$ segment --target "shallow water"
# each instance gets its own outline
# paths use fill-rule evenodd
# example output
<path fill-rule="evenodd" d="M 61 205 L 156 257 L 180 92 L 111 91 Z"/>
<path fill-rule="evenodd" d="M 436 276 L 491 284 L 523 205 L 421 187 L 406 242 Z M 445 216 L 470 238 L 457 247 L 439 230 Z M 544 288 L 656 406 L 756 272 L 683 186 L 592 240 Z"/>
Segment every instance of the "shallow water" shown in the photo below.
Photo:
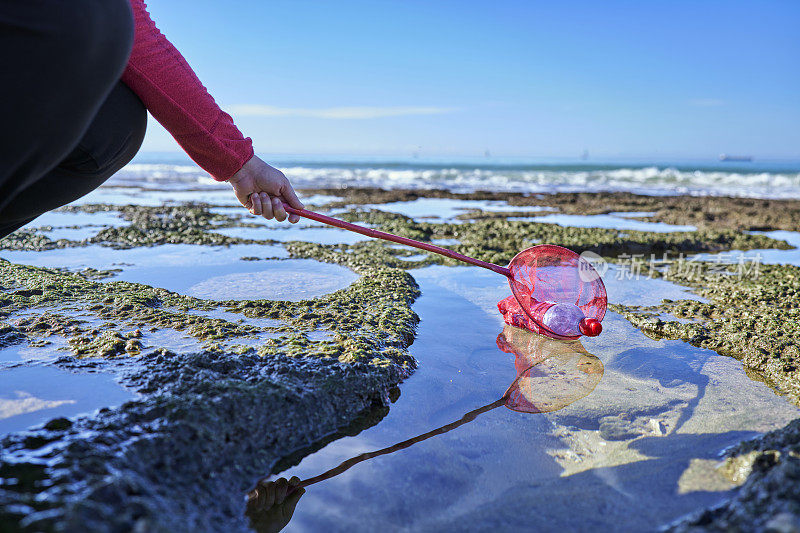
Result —
<path fill-rule="evenodd" d="M 678 300 L 694 300 L 707 303 L 709 300 L 693 293 L 687 288 L 669 282 L 659 278 L 647 278 L 646 271 L 640 274 L 627 268 L 612 264 L 608 264 L 608 269 L 603 276 L 603 280 L 606 287 L 609 303 L 613 303 L 634 306 L 652 306 L 661 304 L 663 299 Z"/>
<path fill-rule="evenodd" d="M 60 249 L 39 252 L 17 251 L 1 251 L 0 257 L 16 263 L 76 270 L 89 267 L 120 270 L 103 281 L 126 281 L 145 284 L 200 298 L 224 300 L 263 299 L 296 301 L 318 297 L 347 287 L 359 277 L 343 266 L 306 259 L 286 259 L 278 261 L 244 261 L 241 257 L 279 258 L 286 257 L 287 253 L 281 246 L 259 245 L 209 246 L 177 244 L 167 245 L 119 250 L 97 245 L 87 247 Z"/>
<path fill-rule="evenodd" d="M 242 257 L 277 258 L 284 258 L 289 256 L 283 246 L 265 245 L 208 246 L 185 244 L 166 244 L 149 247 L 142 247 L 127 249 L 117 249 L 100 245 L 40 251 L 26 251 L 0 250 L 0 258 L 16 263 L 57 268 L 80 269 L 91 267 L 99 270 L 119 268 L 130 271 L 140 268 L 175 268 L 195 266 L 199 263 L 209 266 L 217 266 L 240 262 Z"/>
<path fill-rule="evenodd" d="M 324 245 L 335 244 L 352 244 L 370 239 L 370 238 L 353 232 L 329 227 L 293 227 L 274 228 L 232 227 L 215 229 L 213 233 L 218 233 L 226 236 L 246 239 L 261 240 L 267 239 L 280 242 L 295 241 L 313 242 Z"/>
<path fill-rule="evenodd" d="M 297 301 L 309 299 L 328 294 L 347 287 L 359 277 L 355 273 L 339 265 L 323 263 L 306 259 L 293 259 L 267 264 L 256 262 L 257 270 L 244 272 L 228 273 L 212 276 L 207 269 L 198 269 L 197 275 L 205 278 L 201 282 L 187 286 L 187 279 L 174 280 L 167 289 L 205 299 L 228 300 L 250 300 L 265 299 L 285 301 Z M 233 269 L 227 268 L 226 273 Z"/>
<path fill-rule="evenodd" d="M 118 384 L 111 375 L 100 373 L 84 373 L 72 372 L 52 366 L 35 365 L 22 367 L 0 369 L 0 436 L 10 432 L 19 431 L 48 421 L 57 417 L 69 417 L 107 407 L 114 407 L 134 398 L 135 395 Z"/>
<path fill-rule="evenodd" d="M 10 345 L 0 349 L 0 363 L 17 363 L 21 361 L 32 362 L 38 361 L 43 362 L 50 362 L 59 357 L 69 354 L 67 341 L 65 337 L 56 334 L 44 336 L 33 333 L 30 338 L 38 343 L 44 343 L 41 347 L 32 346 L 27 342 Z M 58 306 L 44 307 L 11 314 L 2 320 L 13 325 L 19 325 L 19 321 L 38 317 L 50 313 L 64 316 L 76 321 L 81 328 L 90 330 L 101 325 L 104 320 L 89 312 L 75 309 L 68 304 Z"/>
<path fill-rule="evenodd" d="M 209 310 L 195 310 L 188 310 L 188 314 L 202 316 L 215 319 L 219 319 L 234 323 L 246 323 L 253 326 L 261 328 L 280 327 L 286 325 L 283 321 L 275 319 L 263 318 L 250 318 L 238 313 L 219 309 Z"/>
<path fill-rule="evenodd" d="M 345 288 L 358 278 L 349 268 L 307 259 L 289 259 L 278 261 L 242 261 L 241 257 L 286 257 L 286 251 L 282 247 L 262 245 L 239 245 L 227 247 L 176 244 L 121 250 L 100 246 L 33 252 L 1 251 L 0 257 L 13 262 L 38 266 L 61 267 L 73 270 L 89 267 L 100 269 L 120 269 L 115 275 L 102 281 L 126 281 L 145 284 L 205 299 L 267 299 L 295 301 L 317 297 Z"/>
<path fill-rule="evenodd" d="M 234 204 L 236 200 L 229 186 L 211 188 L 204 190 L 146 190 L 137 186 L 133 187 L 117 186 L 113 185 L 101 187 L 72 203 L 74 205 L 98 204 L 125 205 L 133 204 L 147 206 L 156 206 L 173 204 L 185 202 L 201 202 L 213 205 L 229 205 Z"/>
<path fill-rule="evenodd" d="M 797 410 L 765 386 L 746 377 L 739 362 L 677 341 L 652 341 L 615 313 L 608 313 L 601 337 L 583 340 L 584 347 L 601 360 L 606 372 L 593 394 L 552 414 L 521 414 L 502 407 L 490 410 L 465 425 L 397 452 L 361 462 L 338 476 L 311 486 L 301 498 L 286 531 L 475 530 L 517 529 L 550 531 L 581 530 L 651 530 L 686 513 L 722 500 L 730 486 L 720 479 L 698 486 L 690 464 L 716 459 L 720 451 L 755 433 L 778 427 L 797 416 Z M 503 278 L 476 268 L 435 266 L 413 272 L 423 292 L 415 307 L 422 320 L 412 351 L 421 366 L 401 387 L 402 394 L 383 421 L 360 434 L 335 441 L 280 476 L 314 477 L 352 457 L 397 443 L 459 419 L 467 412 L 497 401 L 515 377 L 514 357 L 497 349 L 496 340 L 503 327 L 494 303 L 509 293 Z M 654 290 L 649 279 L 637 283 L 642 299 Z"/>
<path fill-rule="evenodd" d="M 761 232 L 754 232 L 752 233 L 761 234 L 779 240 L 785 241 L 794 248 L 789 250 L 769 249 L 758 249 L 741 252 L 735 251 L 729 252 L 729 256 L 737 260 L 740 258 L 746 261 L 755 259 L 761 263 L 766 264 L 784 264 L 800 266 L 800 232 L 796 232 L 780 230 L 775 231 Z"/>
<path fill-rule="evenodd" d="M 361 205 L 360 209 L 375 209 L 387 212 L 401 214 L 418 221 L 437 222 L 453 222 L 455 217 L 471 210 L 481 210 L 489 212 L 529 212 L 533 213 L 551 210 L 551 208 L 538 206 L 516 206 L 510 205 L 505 202 L 498 202 L 444 198 L 420 198 L 411 201 Z"/>
<path fill-rule="evenodd" d="M 693 260 L 717 262 L 725 264 L 742 265 L 742 268 L 748 271 L 759 264 L 780 264 L 800 266 L 800 232 L 780 230 L 773 231 L 755 231 L 751 233 L 762 235 L 786 242 L 795 248 L 786 250 L 774 249 L 755 249 L 743 251 L 739 250 L 734 250 L 718 253 L 697 254 L 692 256 Z"/>
<path fill-rule="evenodd" d="M 623 212 L 610 212 L 606 214 L 608 215 L 617 217 L 628 218 L 651 217 L 657 213 L 653 211 L 625 211 Z"/>
<path fill-rule="evenodd" d="M 99 212 L 95 213 L 51 211 L 43 214 L 21 228 L 21 230 L 28 230 L 37 232 L 53 240 L 65 239 L 77 241 L 91 237 L 107 227 L 117 227 L 127 225 L 127 221 L 120 217 L 118 212 Z"/>
<path fill-rule="evenodd" d="M 610 213 L 597 215 L 583 215 L 551 214 L 539 216 L 532 219 L 516 217 L 510 217 L 509 220 L 518 220 L 557 224 L 563 226 L 589 228 L 603 228 L 625 230 L 644 231 L 664 233 L 686 231 L 695 231 L 697 227 L 689 225 L 675 225 L 659 222 L 650 222 L 629 219 L 630 216 L 639 216 L 639 213 Z"/>

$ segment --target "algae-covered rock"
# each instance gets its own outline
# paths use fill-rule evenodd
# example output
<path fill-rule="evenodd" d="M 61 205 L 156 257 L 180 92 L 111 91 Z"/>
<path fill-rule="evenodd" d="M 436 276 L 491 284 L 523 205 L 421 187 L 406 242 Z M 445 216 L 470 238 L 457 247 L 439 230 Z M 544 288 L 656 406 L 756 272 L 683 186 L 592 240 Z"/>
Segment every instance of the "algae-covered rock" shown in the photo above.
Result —
<path fill-rule="evenodd" d="M 360 278 L 348 287 L 316 299 L 297 302 L 204 300 L 141 284 L 116 281 L 100 282 L 95 272 L 73 272 L 14 264 L 0 260 L 1 316 L 23 315 L 15 324 L 0 324 L 0 340 L 5 343 L 28 341 L 29 347 L 47 346 L 49 337 L 62 336 L 74 357 L 57 359 L 59 365 L 82 367 L 84 358 L 114 360 L 126 383 L 140 394 L 139 400 L 75 420 L 56 419 L 35 430 L 6 436 L 0 447 L 0 530 L 45 531 L 187 530 L 202 531 L 246 531 L 243 495 L 254 480 L 344 432 L 358 431 L 352 424 L 375 424 L 386 412 L 390 392 L 417 364 L 408 351 L 419 318 L 410 307 L 420 292 L 415 280 L 403 270 L 372 263 L 359 268 Z M 178 331 L 206 344 L 205 352 L 181 354 L 148 343 L 148 336 L 159 331 Z M 240 339 L 256 339 L 265 334 L 269 337 L 254 347 L 234 344 Z M 263 326 L 249 325 L 247 319 L 273 319 Z M 328 331 L 330 335 L 313 338 L 311 332 Z M 225 318 L 201 315 L 218 310 Z"/>
<path fill-rule="evenodd" d="M 418 286 L 409 274 L 401 270 L 375 266 L 362 266 L 362 276 L 349 287 L 316 299 L 297 302 L 282 302 L 266 300 L 238 301 L 214 301 L 188 297 L 166 290 L 128 282 L 97 282 L 76 273 L 13 264 L 0 260 L 0 283 L 13 283 L 18 289 L 6 293 L 5 313 L 24 311 L 30 315 L 18 323 L 19 330 L 30 335 L 60 335 L 65 337 L 73 354 L 79 357 L 111 357 L 139 354 L 142 343 L 132 343 L 118 328 L 124 324 L 129 328 L 146 328 L 150 331 L 175 330 L 183 332 L 206 344 L 238 338 L 253 338 L 264 332 L 287 334 L 266 341 L 260 351 L 265 356 L 277 353 L 286 353 L 300 356 L 343 357 L 353 360 L 383 358 L 383 350 L 390 347 L 406 348 L 412 341 L 418 318 L 409 306 L 419 294 Z M 260 327 L 191 313 L 195 310 L 223 309 L 240 314 L 244 317 L 278 319 L 282 325 Z M 86 326 L 83 320 L 50 311 L 51 307 L 66 304 L 76 313 L 90 314 L 105 322 L 97 327 Z M 324 329 L 340 334 L 329 340 L 315 341 L 293 334 Z M 414 368 L 413 358 L 392 354 L 393 361 Z"/>
<path fill-rule="evenodd" d="M 139 400 L 72 421 L 56 419 L 35 430 L 6 436 L 0 448 L 0 526 L 25 531 L 87 531 L 143 530 L 246 531 L 243 495 L 253 480 L 337 435 L 339 431 L 355 431 L 351 424 L 375 423 L 385 414 L 390 391 L 417 366 L 409 351 L 418 319 L 410 306 L 420 293 L 411 275 L 401 270 L 375 266 L 362 269 L 362 276 L 349 287 L 317 299 L 299 302 L 202 300 L 139 284 L 124 282 L 99 283 L 80 274 L 0 262 L 5 313 L 26 312 L 18 328 L 2 325 L 3 340 L 24 342 L 26 333 L 39 337 L 63 336 L 75 357 L 58 359 L 60 365 L 80 366 L 84 357 L 136 362 L 115 367 L 126 375 L 125 382 L 140 394 Z M 145 350 L 147 333 L 163 329 L 179 329 L 209 344 L 268 332 L 281 333 L 258 348 L 217 349 L 182 355 L 165 349 Z M 191 313 L 216 308 L 248 318 L 277 318 L 280 325 L 260 327 Z M 96 316 L 102 324 L 87 324 L 68 315 L 66 311 Z M 332 332 L 325 340 L 311 340 L 307 333 L 322 329 Z M 50 311 L 57 304 L 65 307 L 61 314 Z"/>
<path fill-rule="evenodd" d="M 49 238 L 41 234 L 30 231 L 17 231 L 7 236 L 0 240 L 0 248 L 10 250 L 15 250 L 38 251 L 65 247 L 78 244 L 67 240 L 53 241 Z"/>
<path fill-rule="evenodd" d="M 297 302 L 198 299 L 141 284 L 112 281 L 115 271 L 69 271 L 0 263 L 0 341 L 44 346 L 52 336 L 64 337 L 71 356 L 59 359 L 58 364 L 77 367 L 111 359 L 140 398 L 119 407 L 69 421 L 59 417 L 34 430 L 6 436 L 0 449 L 0 527 L 28 530 L 246 531 L 243 496 L 256 478 L 283 468 L 337 436 L 377 422 L 386 412 L 389 393 L 417 364 L 408 351 L 419 319 L 410 307 L 420 292 L 408 270 L 432 264 L 459 264 L 438 255 L 397 247 L 378 241 L 326 245 L 295 241 L 283 243 L 290 256 L 346 265 L 361 276 L 351 286 L 319 298 Z M 379 210 L 349 210 L 341 217 L 418 240 L 451 239 L 457 252 L 505 265 L 518 251 L 538 243 L 553 243 L 610 257 L 626 254 L 673 254 L 761 248 L 787 248 L 787 243 L 739 231 L 743 229 L 797 229 L 784 215 L 800 209 L 800 203 L 728 199 L 656 198 L 614 193 L 541 195 L 479 192 L 459 195 L 443 191 L 389 191 L 351 188 L 326 192 L 343 197 L 338 207 L 412 200 L 421 197 L 503 200 L 513 205 L 545 207 L 562 213 L 589 214 L 616 211 L 655 211 L 651 220 L 699 226 L 696 232 L 657 233 L 595 228 L 573 228 L 508 218 L 536 213 L 490 213 L 477 210 L 460 216 L 461 224 L 424 222 Z M 712 302 L 670 302 L 656 308 L 616 308 L 650 335 L 681 339 L 737 357 L 797 398 L 798 351 L 789 334 L 799 318 L 788 303 L 774 309 L 770 302 L 791 302 L 797 291 L 798 270 L 767 269 L 767 276 L 738 289 L 724 279 L 696 278 L 669 269 L 665 278 L 692 287 Z M 83 241 L 51 240 L 37 233 L 21 232 L 0 241 L 0 249 L 36 250 L 97 245 L 125 248 L 171 243 L 215 246 L 274 241 L 237 239 L 216 233 L 217 228 L 252 226 L 243 216 L 199 203 L 158 207 L 96 205 L 68 206 L 65 211 L 118 211 L 126 225 L 103 229 Z M 793 458 L 782 443 L 768 449 L 744 452 L 726 462 L 729 478 L 744 479 L 776 479 L 760 486 L 765 498 L 778 493 L 777 501 L 798 501 L 793 492 L 781 486 L 792 478 Z M 181 354 L 148 341 L 149 334 L 173 330 L 193 338 L 205 348 Z M 772 529 L 789 526 L 797 513 L 787 503 L 769 507 L 774 513 L 756 523 Z M 617 416 L 604 419 L 601 430 L 606 438 L 621 438 L 638 429 Z M 728 216 L 720 208 L 728 200 L 740 211 Z M 691 322 L 659 319 L 665 311 Z M 255 326 L 255 319 L 272 319 L 271 325 Z M 254 321 L 237 321 L 229 313 Z"/>
<path fill-rule="evenodd" d="M 638 254 L 660 256 L 666 254 L 677 256 L 692 253 L 769 248 L 791 248 L 787 243 L 761 235 L 744 234 L 733 230 L 714 230 L 662 233 L 626 230 L 624 234 L 615 229 L 563 227 L 558 225 L 500 218 L 459 224 L 419 222 L 402 215 L 372 209 L 368 211 L 351 211 L 340 215 L 344 220 L 369 224 L 383 231 L 426 242 L 436 239 L 455 239 L 459 244 L 448 247 L 459 253 L 504 266 L 520 251 L 536 244 L 548 243 L 561 245 L 579 252 L 590 251 L 612 259 L 616 256 Z M 343 264 L 357 270 L 367 265 L 383 264 L 400 268 L 416 268 L 432 264 L 459 265 L 463 263 L 433 253 L 421 261 L 407 261 L 402 258 L 421 253 L 410 248 L 392 248 L 377 240 L 348 245 L 326 245 L 290 242 L 284 245 L 292 257 L 305 257 Z"/>
<path fill-rule="evenodd" d="M 23 342 L 25 339 L 25 335 L 17 328 L 3 322 L 0 322 L 0 348 L 4 348 L 16 344 Z"/>
<path fill-rule="evenodd" d="M 744 442 L 730 450 L 720 470 L 735 482 L 744 482 L 733 498 L 714 508 L 702 511 L 671 526 L 670 530 L 679 532 L 702 531 L 756 531 L 783 532 L 796 531 L 800 524 L 800 418 L 784 427 L 753 440 Z"/>
<path fill-rule="evenodd" d="M 39 428 L 5 437 L 0 443 L 0 529 L 22 531 L 248 531 L 243 497 L 253 480 L 273 470 L 280 460 L 342 431 L 353 433 L 352 421 L 375 424 L 386 411 L 389 390 L 404 376 L 397 366 L 376 367 L 365 363 L 342 363 L 332 359 L 301 359 L 285 356 L 262 357 L 208 352 L 181 356 L 150 355 L 142 357 L 142 370 L 126 377 L 129 385 L 147 393 L 142 399 L 77 420 L 55 419 Z"/>

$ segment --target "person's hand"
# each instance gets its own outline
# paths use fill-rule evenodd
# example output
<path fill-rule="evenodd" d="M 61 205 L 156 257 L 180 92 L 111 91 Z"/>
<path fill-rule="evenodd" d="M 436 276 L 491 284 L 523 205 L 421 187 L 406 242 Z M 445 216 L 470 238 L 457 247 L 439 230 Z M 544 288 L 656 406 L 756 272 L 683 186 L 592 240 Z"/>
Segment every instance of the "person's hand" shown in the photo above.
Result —
<path fill-rule="evenodd" d="M 274 218 L 279 221 L 287 220 L 287 212 L 283 206 L 283 202 L 295 208 L 300 209 L 304 208 L 288 180 L 282 172 L 272 167 L 254 155 L 229 181 L 239 202 L 253 214 L 268 219 Z M 291 223 L 296 223 L 300 218 L 292 213 L 288 218 Z"/>
<path fill-rule="evenodd" d="M 259 533 L 275 533 L 281 530 L 288 524 L 292 517 L 296 506 L 301 496 L 305 493 L 305 489 L 297 486 L 301 480 L 295 476 L 287 481 L 284 477 L 274 481 L 261 480 L 253 490 L 247 495 L 247 506 L 246 513 L 250 520 L 250 526 Z"/>

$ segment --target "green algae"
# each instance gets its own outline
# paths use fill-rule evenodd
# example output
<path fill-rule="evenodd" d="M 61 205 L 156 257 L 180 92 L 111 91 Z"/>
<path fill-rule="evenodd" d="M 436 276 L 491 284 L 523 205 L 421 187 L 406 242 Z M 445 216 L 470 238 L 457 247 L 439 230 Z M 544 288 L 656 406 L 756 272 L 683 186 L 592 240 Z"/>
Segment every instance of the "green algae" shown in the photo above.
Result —
<path fill-rule="evenodd" d="M 4 348 L 24 341 L 26 337 L 19 329 L 4 322 L 0 321 L 0 348 Z"/>
<path fill-rule="evenodd" d="M 376 210 L 365 212 L 350 211 L 341 216 L 347 220 L 373 224 L 384 231 L 419 240 L 442 238 L 458 238 L 463 241 L 455 248 L 461 253 L 477 255 L 480 259 L 503 263 L 508 262 L 514 253 L 536 242 L 555 243 L 582 251 L 586 250 L 609 256 L 622 253 L 709 252 L 731 249 L 746 249 L 772 247 L 785 248 L 787 244 L 758 235 L 750 235 L 719 225 L 712 225 L 695 232 L 658 233 L 635 231 L 620 232 L 612 229 L 564 227 L 532 221 L 511 221 L 506 219 L 515 213 L 477 213 L 472 224 L 440 224 L 417 222 L 405 216 Z M 120 248 L 166 244 L 223 245 L 263 243 L 276 244 L 269 239 L 257 240 L 229 237 L 213 231 L 223 227 L 259 227 L 245 220 L 243 215 L 212 212 L 213 207 L 206 204 L 149 207 L 145 206 L 115 206 L 94 204 L 82 206 L 71 206 L 63 210 L 89 213 L 116 210 L 129 225 L 101 229 L 95 236 L 79 241 L 62 240 L 52 241 L 39 233 L 23 232 L 14 234 L 0 241 L 0 249 L 41 250 L 98 244 Z M 454 196 L 461 198 L 502 199 L 522 205 L 542 205 L 541 195 L 485 194 L 474 193 Z M 372 189 L 353 191 L 353 198 L 360 198 L 365 194 L 376 194 L 378 200 L 410 196 L 400 191 L 386 191 L 379 193 Z M 565 200 L 562 204 L 554 200 L 562 212 L 572 213 L 574 209 L 565 207 L 584 204 Z M 432 191 L 433 197 L 453 197 L 441 191 Z M 692 197 L 681 197 L 680 205 L 693 202 Z M 758 229 L 775 227 L 768 224 L 759 224 Z M 415 192 L 413 198 L 423 197 L 422 192 Z"/>
<path fill-rule="evenodd" d="M 122 220 L 127 221 L 127 225 L 108 227 L 99 230 L 95 235 L 79 241 L 64 239 L 54 241 L 42 234 L 29 230 L 15 232 L 0 241 L 0 249 L 31 251 L 37 251 L 100 244 L 117 248 L 130 248 L 142 246 L 153 246 L 161 244 L 189 244 L 219 246 L 223 245 L 259 243 L 269 243 L 273 241 L 234 238 L 215 233 L 211 230 L 237 224 L 241 219 L 241 215 L 229 215 L 212 212 L 212 206 L 198 202 L 172 206 L 141 206 L 137 205 L 117 206 L 102 204 L 94 204 L 63 207 L 59 211 L 65 212 L 80 212 L 88 214 L 113 211 L 119 213 Z"/>
<path fill-rule="evenodd" d="M 142 343 L 133 335 L 129 334 L 125 335 L 117 331 L 113 331 L 109 330 L 101 332 L 96 330 L 87 336 L 76 336 L 69 339 L 69 344 L 74 354 L 79 357 L 100 357 L 107 358 L 124 355 L 138 355 L 142 349 Z"/>
<path fill-rule="evenodd" d="M 21 319 L 15 327 L 26 334 L 61 335 L 68 339 L 73 354 L 80 357 L 111 357 L 139 354 L 142 344 L 119 330 L 118 326 L 182 331 L 201 341 L 212 343 L 238 337 L 252 337 L 264 332 L 285 334 L 266 341 L 259 351 L 264 357 L 280 353 L 301 356 L 333 357 L 345 361 L 368 360 L 387 360 L 413 369 L 414 362 L 405 349 L 412 341 L 418 318 L 410 306 L 420 292 L 411 275 L 397 269 L 374 267 L 363 271 L 361 278 L 347 288 L 317 299 L 299 302 L 282 302 L 265 300 L 243 301 L 217 301 L 203 300 L 140 284 L 116 281 L 99 283 L 77 273 L 0 262 L 0 284 L 13 286 L 14 290 L 4 292 L 3 316 L 43 309 L 41 314 Z M 285 325 L 261 327 L 193 314 L 189 310 L 211 310 L 223 307 L 244 317 L 279 319 Z M 106 323 L 90 331 L 81 325 L 85 321 L 50 312 L 50 307 L 67 304 L 76 312 L 89 313 Z M 335 333 L 333 340 L 311 341 L 302 332 L 329 330 Z"/>
<path fill-rule="evenodd" d="M 47 237 L 39 233 L 29 230 L 19 230 L 0 240 L 0 249 L 26 251 L 41 251 L 62 248 L 77 246 L 81 245 L 80 242 L 63 239 L 54 241 Z"/>
<path fill-rule="evenodd" d="M 290 325 L 290 334 L 268 340 L 258 353 L 265 356 L 281 353 L 296 356 L 312 354 L 327 357 L 334 357 L 344 362 L 360 360 L 385 360 L 413 368 L 413 360 L 403 349 L 411 344 L 418 317 L 409 307 L 419 294 L 418 286 L 410 275 L 398 269 L 372 267 L 361 271 L 362 277 L 348 288 L 309 301 L 297 302 L 276 302 L 265 300 L 224 302 L 227 311 L 242 313 L 245 317 L 279 319 Z M 311 342 L 302 331 L 329 330 L 335 333 L 333 340 Z"/>
<path fill-rule="evenodd" d="M 56 335 L 67 336 L 84 330 L 83 325 L 85 321 L 66 315 L 46 311 L 42 313 L 18 319 L 15 326 L 21 331 L 30 336 L 45 336 Z"/>
<path fill-rule="evenodd" d="M 210 206 L 203 204 L 186 204 L 177 206 L 160 206 L 156 207 L 126 206 L 118 208 L 123 219 L 130 223 L 126 226 L 110 227 L 102 230 L 88 242 L 109 244 L 116 248 L 126 248 L 164 244 L 226 245 L 256 242 L 254 241 L 229 237 L 209 231 L 223 224 L 230 224 L 240 219 L 237 217 L 211 212 Z M 106 206 L 96 206 L 101 209 Z"/>

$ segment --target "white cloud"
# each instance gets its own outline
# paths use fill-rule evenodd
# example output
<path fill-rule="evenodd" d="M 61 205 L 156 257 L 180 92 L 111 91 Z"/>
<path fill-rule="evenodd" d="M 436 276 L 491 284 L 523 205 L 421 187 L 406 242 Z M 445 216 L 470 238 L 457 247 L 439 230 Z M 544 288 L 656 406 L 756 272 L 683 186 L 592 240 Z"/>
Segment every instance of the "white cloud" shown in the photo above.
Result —
<path fill-rule="evenodd" d="M 227 110 L 235 117 L 249 116 L 274 117 L 301 117 L 327 119 L 370 119 L 403 116 L 435 115 L 455 112 L 456 108 L 451 108 L 428 106 L 391 106 L 387 107 L 365 106 L 318 108 L 285 108 L 266 105 L 244 104 L 231 106 Z"/>
<path fill-rule="evenodd" d="M 696 107 L 717 107 L 725 105 L 725 101 L 720 99 L 708 98 L 689 99 L 689 104 Z"/>

